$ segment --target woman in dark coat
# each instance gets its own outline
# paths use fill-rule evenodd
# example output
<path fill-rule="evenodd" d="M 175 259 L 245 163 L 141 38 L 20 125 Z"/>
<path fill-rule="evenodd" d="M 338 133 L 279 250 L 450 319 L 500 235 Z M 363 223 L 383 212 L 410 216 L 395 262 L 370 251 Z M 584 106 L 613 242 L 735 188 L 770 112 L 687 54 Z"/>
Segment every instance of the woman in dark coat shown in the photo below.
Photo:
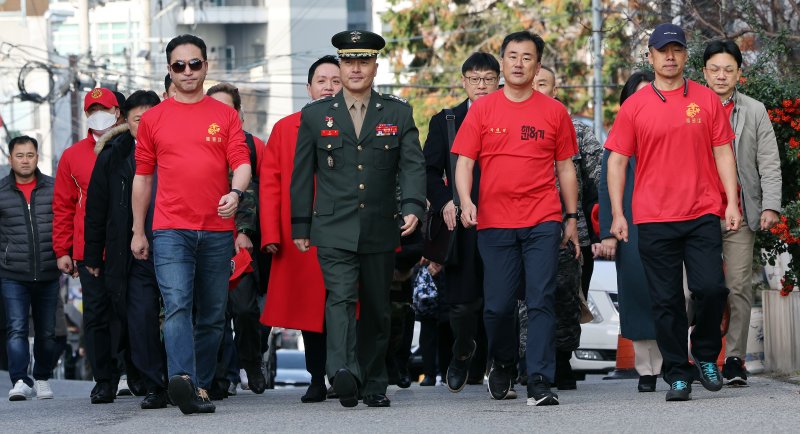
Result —
<path fill-rule="evenodd" d="M 629 225 L 629 237 L 627 243 L 618 243 L 617 239 L 609 233 L 612 220 L 610 202 L 607 185 L 607 168 L 608 150 L 603 154 L 600 183 L 598 189 L 599 197 L 600 237 L 602 241 L 597 249 L 600 256 L 604 256 L 616 261 L 621 331 L 622 336 L 633 341 L 636 371 L 640 374 L 638 389 L 641 393 L 655 391 L 657 377 L 661 370 L 662 358 L 655 340 L 656 336 L 651 306 L 651 299 L 638 250 L 638 230 L 636 225 Z M 651 71 L 636 71 L 627 81 L 621 93 L 620 105 L 630 96 L 655 78 Z M 633 221 L 631 205 L 634 185 L 635 159 L 631 159 L 627 167 L 623 203 L 624 215 L 629 222 Z"/>

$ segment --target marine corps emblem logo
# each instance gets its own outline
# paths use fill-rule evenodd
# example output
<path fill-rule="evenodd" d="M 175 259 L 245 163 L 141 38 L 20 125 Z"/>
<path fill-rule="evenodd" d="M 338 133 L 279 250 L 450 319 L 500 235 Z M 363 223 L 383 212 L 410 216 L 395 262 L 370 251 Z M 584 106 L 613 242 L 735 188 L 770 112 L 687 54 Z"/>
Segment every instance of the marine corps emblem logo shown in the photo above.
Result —
<path fill-rule="evenodd" d="M 687 107 L 686 114 L 688 117 L 693 118 L 698 114 L 700 113 L 700 107 L 695 103 L 690 103 Z"/>
<path fill-rule="evenodd" d="M 99 99 L 103 94 L 102 90 L 99 88 L 95 88 L 91 93 L 91 98 L 95 99 Z"/>
<path fill-rule="evenodd" d="M 357 31 L 350 32 L 351 40 L 354 43 L 358 42 L 361 38 L 361 33 Z"/>
<path fill-rule="evenodd" d="M 220 128 L 218 124 L 214 123 L 212 123 L 208 128 L 208 134 L 212 135 L 212 136 L 216 134 L 220 131 Z"/>

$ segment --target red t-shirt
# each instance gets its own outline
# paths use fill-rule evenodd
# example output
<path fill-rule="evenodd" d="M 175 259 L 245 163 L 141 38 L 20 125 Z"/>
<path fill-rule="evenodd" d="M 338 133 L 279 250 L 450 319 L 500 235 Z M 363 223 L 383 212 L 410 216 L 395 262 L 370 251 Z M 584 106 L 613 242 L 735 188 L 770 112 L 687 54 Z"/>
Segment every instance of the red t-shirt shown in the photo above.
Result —
<path fill-rule="evenodd" d="M 635 180 L 633 198 L 633 223 L 671 222 L 691 220 L 707 214 L 719 215 L 721 182 L 716 167 L 712 147 L 729 144 L 733 139 L 734 135 L 719 98 L 713 91 L 689 80 L 687 97 L 683 97 L 683 86 L 671 91 L 661 91 L 667 102 L 662 101 L 652 89 L 645 88 L 631 96 L 620 109 L 605 145 L 607 149 L 628 156 L 636 156 Z"/>
<path fill-rule="evenodd" d="M 18 182 L 16 182 L 16 186 L 21 190 L 28 204 L 30 204 L 32 192 L 36 185 L 36 178 L 34 178 L 33 181 L 25 184 L 21 184 Z"/>
<path fill-rule="evenodd" d="M 562 208 L 555 182 L 554 162 L 571 158 L 577 151 L 576 134 L 567 110 L 561 103 L 536 91 L 526 101 L 512 103 L 501 90 L 479 99 L 474 102 L 457 133 L 452 152 L 477 161 L 481 170 L 478 212 L 478 229 L 531 227 L 545 221 L 562 221 Z"/>
<path fill-rule="evenodd" d="M 173 98 L 168 99 L 148 111 L 142 116 L 137 135 L 137 145 L 135 149 L 136 173 L 142 175 L 152 174 L 158 165 L 158 182 L 154 214 L 153 229 L 176 229 L 226 231 L 234 229 L 234 219 L 223 219 L 216 213 L 220 197 L 230 192 L 231 187 L 228 176 L 228 167 L 235 169 L 242 164 L 250 164 L 249 151 L 246 144 L 239 115 L 233 108 L 206 96 L 199 102 L 191 104 L 180 103 Z"/>

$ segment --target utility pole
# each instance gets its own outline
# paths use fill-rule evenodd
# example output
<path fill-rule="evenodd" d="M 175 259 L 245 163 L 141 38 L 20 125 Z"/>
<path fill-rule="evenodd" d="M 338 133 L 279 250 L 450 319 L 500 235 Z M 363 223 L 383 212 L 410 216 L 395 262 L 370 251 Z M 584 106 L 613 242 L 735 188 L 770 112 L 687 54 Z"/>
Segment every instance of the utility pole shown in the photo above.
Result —
<path fill-rule="evenodd" d="M 593 86 L 594 92 L 594 132 L 598 140 L 602 140 L 602 132 L 604 131 L 603 122 L 603 95 L 602 72 L 603 61 L 602 52 L 602 31 L 601 0 L 592 0 L 592 33 L 593 49 L 594 71 L 594 82 Z"/>
<path fill-rule="evenodd" d="M 91 60 L 90 36 L 89 23 L 89 0 L 78 0 L 78 23 L 80 39 L 80 46 L 81 54 L 85 54 Z"/>
<path fill-rule="evenodd" d="M 80 112 L 79 83 L 77 74 L 78 72 L 78 56 L 74 55 L 69 55 L 69 62 L 71 82 L 70 102 L 71 118 L 71 143 L 76 143 L 79 139 L 79 131 L 81 111 Z"/>

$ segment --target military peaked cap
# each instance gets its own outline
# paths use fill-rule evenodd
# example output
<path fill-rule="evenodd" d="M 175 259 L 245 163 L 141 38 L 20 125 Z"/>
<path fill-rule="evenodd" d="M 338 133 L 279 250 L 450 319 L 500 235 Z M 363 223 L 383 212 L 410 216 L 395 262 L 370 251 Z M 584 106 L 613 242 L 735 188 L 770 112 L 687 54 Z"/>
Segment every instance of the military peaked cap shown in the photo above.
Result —
<path fill-rule="evenodd" d="M 341 32 L 334 35 L 331 40 L 333 46 L 337 48 L 337 52 L 340 58 L 353 58 L 376 57 L 385 45 L 385 41 L 380 35 L 364 30 L 354 30 Z"/>

